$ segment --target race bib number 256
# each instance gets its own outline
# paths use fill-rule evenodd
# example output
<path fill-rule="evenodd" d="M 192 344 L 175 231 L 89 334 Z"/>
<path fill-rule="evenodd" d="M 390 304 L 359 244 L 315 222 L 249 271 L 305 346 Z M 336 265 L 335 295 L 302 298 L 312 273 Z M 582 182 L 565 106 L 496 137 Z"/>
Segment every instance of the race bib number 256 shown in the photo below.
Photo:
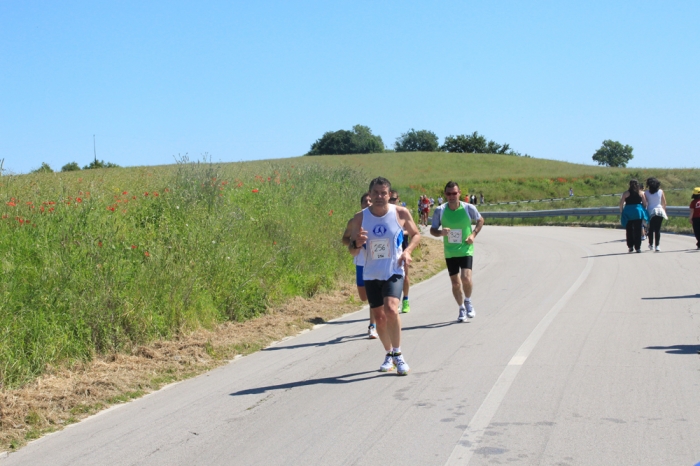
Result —
<path fill-rule="evenodd" d="M 389 245 L 389 239 L 376 239 L 370 241 L 369 248 L 370 246 L 371 259 L 374 260 L 388 259 L 390 254 Z"/>

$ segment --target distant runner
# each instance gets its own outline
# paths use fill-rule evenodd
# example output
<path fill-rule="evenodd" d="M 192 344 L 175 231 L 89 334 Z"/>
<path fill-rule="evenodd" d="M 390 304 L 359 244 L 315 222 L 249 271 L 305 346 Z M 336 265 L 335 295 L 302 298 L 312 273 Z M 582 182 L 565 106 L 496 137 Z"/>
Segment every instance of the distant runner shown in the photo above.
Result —
<path fill-rule="evenodd" d="M 421 210 L 421 222 L 425 227 L 426 225 L 427 227 L 430 208 L 430 201 L 427 196 L 424 195 L 420 198 L 422 199 Z"/>
<path fill-rule="evenodd" d="M 409 270 L 409 265 L 404 264 L 403 298 L 401 304 L 401 313 L 410 313 L 409 292 L 410 287 Z M 397 191 L 392 189 L 390 192 L 390 196 L 389 203 L 395 205 L 399 205 L 400 197 Z M 402 249 L 404 250 L 408 247 L 409 241 L 409 236 L 406 230 L 404 230 L 403 235 Z"/>
<path fill-rule="evenodd" d="M 356 283 L 359 296 L 362 302 L 367 302 L 367 296 L 363 278 L 364 256 L 361 254 L 354 257 L 353 261 L 355 265 L 356 273 Z M 376 321 L 374 318 L 370 308 L 370 323 L 368 329 L 368 337 L 371 339 L 377 339 L 378 335 L 376 329 Z M 350 227 L 352 220 L 351 218 L 347 224 L 346 229 L 341 240 L 345 246 L 349 246 L 351 232 Z M 369 193 L 364 193 L 361 198 L 361 209 L 367 208 L 371 203 Z"/>
<path fill-rule="evenodd" d="M 409 212 L 406 208 L 389 204 L 391 185 L 388 179 L 377 177 L 370 184 L 371 206 L 356 214 L 351 221 L 351 241 L 348 249 L 353 256 L 365 254 L 365 265 L 362 272 L 370 308 L 376 320 L 378 334 L 385 348 L 390 348 L 379 370 L 385 372 L 396 368 L 399 375 L 407 375 L 410 369 L 401 352 L 401 321 L 398 308 L 403 285 L 403 265 L 411 263 L 411 253 L 420 242 L 420 233 Z M 404 229 L 412 237 L 405 251 L 401 247 Z"/>
<path fill-rule="evenodd" d="M 453 295 L 459 306 L 458 322 L 464 322 L 468 318 L 475 318 L 475 310 L 471 301 L 473 283 L 472 275 L 474 240 L 483 226 L 484 220 L 474 205 L 460 201 L 460 190 L 458 184 L 451 181 L 446 184 L 444 191 L 448 202 L 436 208 L 432 218 L 431 235 L 444 238 L 444 250 L 448 271 L 452 285 Z"/>

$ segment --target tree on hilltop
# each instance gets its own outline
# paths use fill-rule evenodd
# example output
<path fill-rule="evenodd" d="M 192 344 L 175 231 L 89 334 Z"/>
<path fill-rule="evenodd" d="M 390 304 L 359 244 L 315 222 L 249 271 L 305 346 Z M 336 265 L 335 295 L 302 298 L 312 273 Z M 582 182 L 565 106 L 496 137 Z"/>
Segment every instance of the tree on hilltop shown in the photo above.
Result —
<path fill-rule="evenodd" d="M 83 169 L 87 169 L 108 168 L 117 168 L 120 166 L 118 165 L 113 163 L 95 159 L 89 164 L 83 167 Z"/>
<path fill-rule="evenodd" d="M 464 135 L 450 136 L 446 137 L 441 149 L 446 152 L 465 153 L 484 153 L 499 154 L 520 155 L 511 151 L 509 144 L 505 143 L 502 145 L 491 140 L 487 140 L 484 136 L 475 131 L 470 135 Z"/>
<path fill-rule="evenodd" d="M 369 127 L 357 124 L 353 127 L 352 131 L 342 130 L 325 132 L 322 137 L 312 144 L 310 150 L 306 155 L 335 155 L 383 152 L 385 148 L 381 136 L 373 134 Z"/>
<path fill-rule="evenodd" d="M 40 167 L 36 169 L 31 171 L 31 173 L 53 173 L 54 171 L 50 166 L 50 165 L 43 161 Z"/>
<path fill-rule="evenodd" d="M 78 171 L 81 169 L 77 162 L 71 162 L 61 167 L 61 172 Z"/>
<path fill-rule="evenodd" d="M 421 130 L 417 131 L 413 128 L 396 139 L 394 150 L 397 152 L 406 152 L 421 151 L 426 152 L 439 151 L 440 149 L 438 141 L 438 137 L 434 132 L 426 130 Z"/>
<path fill-rule="evenodd" d="M 617 141 L 605 140 L 600 148 L 595 153 L 591 158 L 600 165 L 604 165 L 612 167 L 626 167 L 627 163 L 633 158 L 633 148 L 628 145 L 624 145 Z"/>

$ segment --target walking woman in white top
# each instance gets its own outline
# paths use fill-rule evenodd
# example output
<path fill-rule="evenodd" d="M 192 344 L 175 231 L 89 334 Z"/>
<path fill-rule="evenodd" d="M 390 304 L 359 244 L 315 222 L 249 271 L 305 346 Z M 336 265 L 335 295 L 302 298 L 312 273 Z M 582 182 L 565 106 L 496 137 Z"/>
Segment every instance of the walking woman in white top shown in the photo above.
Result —
<path fill-rule="evenodd" d="M 652 177 L 647 179 L 646 183 L 648 188 L 645 192 L 645 196 L 647 201 L 647 211 L 650 218 L 648 231 L 649 247 L 650 250 L 660 251 L 659 242 L 660 244 L 660 230 L 663 220 L 667 219 L 666 208 L 666 200 L 664 192 L 660 188 L 660 183 L 658 179 Z M 656 245 L 654 248 L 654 241 Z"/>

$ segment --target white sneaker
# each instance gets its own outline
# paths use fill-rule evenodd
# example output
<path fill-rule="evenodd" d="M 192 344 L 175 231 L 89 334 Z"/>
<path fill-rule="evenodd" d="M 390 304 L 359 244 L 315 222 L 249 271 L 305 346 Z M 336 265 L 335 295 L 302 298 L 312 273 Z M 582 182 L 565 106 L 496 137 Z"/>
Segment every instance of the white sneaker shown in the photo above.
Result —
<path fill-rule="evenodd" d="M 657 252 L 660 252 L 660 247 L 657 245 L 655 248 L 656 253 Z"/>
<path fill-rule="evenodd" d="M 402 376 L 407 375 L 410 371 L 409 365 L 405 362 L 401 353 L 395 353 L 393 356 L 393 363 L 397 369 L 397 374 Z"/>
<path fill-rule="evenodd" d="M 379 370 L 381 372 L 387 372 L 392 370 L 395 368 L 394 359 L 392 353 L 388 352 L 385 357 L 385 359 Z"/>
<path fill-rule="evenodd" d="M 378 334 L 375 326 L 374 325 L 370 325 L 368 328 L 368 338 L 371 339 L 376 339 L 378 338 Z"/>
<path fill-rule="evenodd" d="M 475 316 L 475 310 L 472 304 L 471 305 L 471 301 L 466 301 L 465 299 L 464 304 L 465 309 L 466 307 L 466 316 L 469 318 L 474 318 Z"/>
<path fill-rule="evenodd" d="M 467 313 L 466 309 L 462 306 L 460 306 L 459 311 L 458 322 L 462 322 L 466 321 L 467 317 Z"/>
<path fill-rule="evenodd" d="M 654 246 L 651 244 L 649 244 L 648 248 L 653 251 L 654 250 Z"/>

